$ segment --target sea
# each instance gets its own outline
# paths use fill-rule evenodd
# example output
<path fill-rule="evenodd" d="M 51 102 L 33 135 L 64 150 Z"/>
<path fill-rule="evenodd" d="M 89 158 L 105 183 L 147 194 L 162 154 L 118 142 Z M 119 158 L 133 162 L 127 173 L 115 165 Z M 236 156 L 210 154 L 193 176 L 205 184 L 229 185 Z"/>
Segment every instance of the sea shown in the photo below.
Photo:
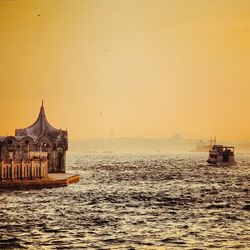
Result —
<path fill-rule="evenodd" d="M 188 249 L 192 250 L 207 249 L 250 249 L 250 153 L 237 155 L 238 166 L 222 167 L 215 167 L 206 165 L 207 153 L 169 154 L 125 154 L 69 154 L 67 160 L 67 172 L 78 174 L 82 177 L 78 183 L 65 187 L 35 190 L 28 190 L 0 191 L 0 249 L 146 249 Z"/>

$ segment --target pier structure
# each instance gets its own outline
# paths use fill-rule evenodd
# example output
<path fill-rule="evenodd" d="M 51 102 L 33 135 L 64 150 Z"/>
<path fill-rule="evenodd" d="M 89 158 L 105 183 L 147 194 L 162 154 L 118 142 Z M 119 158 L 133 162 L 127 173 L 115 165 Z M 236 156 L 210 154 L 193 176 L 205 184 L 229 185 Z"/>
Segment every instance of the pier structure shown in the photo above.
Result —
<path fill-rule="evenodd" d="M 48 121 L 46 117 L 43 102 L 42 103 L 37 120 L 30 126 L 22 129 L 15 129 L 15 136 L 0 136 L 0 188 L 23 187 L 50 187 L 63 186 L 78 181 L 80 177 L 77 175 L 64 173 L 66 172 L 66 152 L 68 149 L 68 134 L 67 130 L 57 129 L 52 126 Z"/>

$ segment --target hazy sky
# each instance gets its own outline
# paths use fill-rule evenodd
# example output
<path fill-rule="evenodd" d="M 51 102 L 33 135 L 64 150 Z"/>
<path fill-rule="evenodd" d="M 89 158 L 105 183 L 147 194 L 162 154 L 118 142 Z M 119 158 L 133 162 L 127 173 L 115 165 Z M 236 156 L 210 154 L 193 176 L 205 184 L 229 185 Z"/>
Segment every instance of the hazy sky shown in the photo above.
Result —
<path fill-rule="evenodd" d="M 36 119 L 43 97 L 48 119 L 55 127 L 68 129 L 70 138 L 84 138 L 109 137 L 112 133 L 116 137 L 153 137 L 164 138 L 178 132 L 188 136 L 207 138 L 214 135 L 221 139 L 250 139 L 250 0 L 103 0 L 64 0 L 12 1 L 0 0 L 0 98 L 1 112 L 0 135 L 14 134 L 14 129 L 30 125 Z"/>

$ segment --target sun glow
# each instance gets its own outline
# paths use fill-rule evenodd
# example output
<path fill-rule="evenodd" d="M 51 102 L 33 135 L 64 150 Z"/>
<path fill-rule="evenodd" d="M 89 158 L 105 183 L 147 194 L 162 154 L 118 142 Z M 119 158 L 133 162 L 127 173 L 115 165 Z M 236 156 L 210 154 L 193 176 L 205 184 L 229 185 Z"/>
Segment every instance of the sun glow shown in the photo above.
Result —
<path fill-rule="evenodd" d="M 117 137 L 155 137 L 162 138 L 170 136 L 174 133 L 182 131 L 189 136 L 208 137 L 215 135 L 222 139 L 250 139 L 250 117 L 244 113 L 250 105 L 249 62 L 250 40 L 250 25 L 249 18 L 250 2 L 242 0 L 207 1 L 115 0 L 94 0 L 56 1 L 44 0 L 42 1 L 0 1 L 0 75 L 1 135 L 12 134 L 15 127 L 24 127 L 35 119 L 39 108 L 41 99 L 44 98 L 48 117 L 55 125 L 59 124 L 69 131 L 71 138 L 85 138 L 108 137 L 112 133 Z"/>

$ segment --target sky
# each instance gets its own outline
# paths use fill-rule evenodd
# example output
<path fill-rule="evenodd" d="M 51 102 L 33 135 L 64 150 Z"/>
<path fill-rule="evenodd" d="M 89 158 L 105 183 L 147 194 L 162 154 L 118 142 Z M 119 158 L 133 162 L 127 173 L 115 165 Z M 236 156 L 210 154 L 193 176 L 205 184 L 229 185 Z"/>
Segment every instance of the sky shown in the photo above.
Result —
<path fill-rule="evenodd" d="M 79 139 L 125 137 L 166 138 L 178 133 L 186 137 L 209 138 L 215 135 L 222 140 L 250 140 L 250 0 L 244 0 L 38 0 L 30 1 L 0 0 L 0 100 L 1 112 L 0 135 L 14 135 L 14 129 L 28 126 L 36 120 L 43 98 L 48 121 L 57 128 L 68 129 L 70 139 Z"/>

